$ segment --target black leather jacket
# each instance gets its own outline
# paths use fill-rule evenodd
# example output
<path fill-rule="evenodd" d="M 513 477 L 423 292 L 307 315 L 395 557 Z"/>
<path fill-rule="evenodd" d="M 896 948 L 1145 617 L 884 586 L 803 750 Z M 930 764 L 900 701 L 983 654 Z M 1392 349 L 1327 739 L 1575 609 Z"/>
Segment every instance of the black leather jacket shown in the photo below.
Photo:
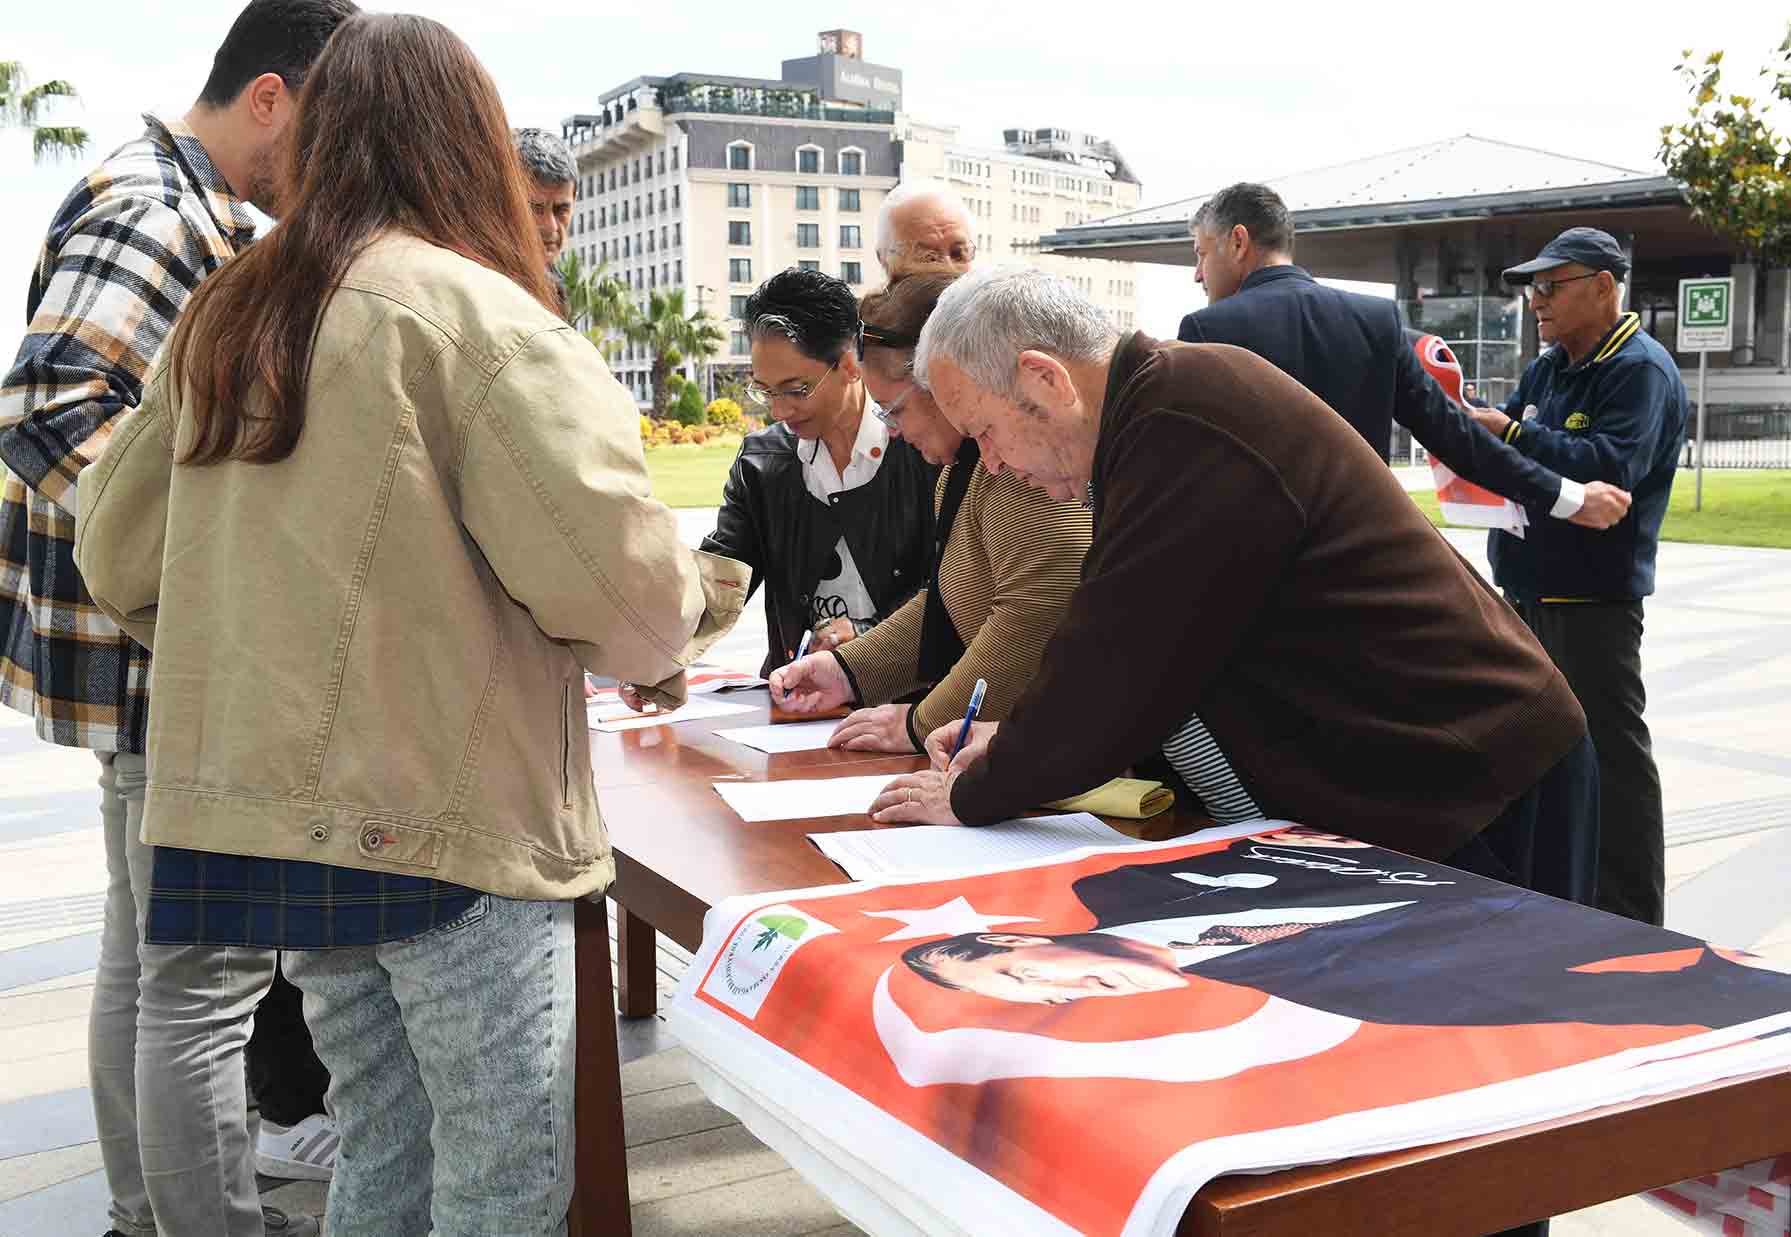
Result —
<path fill-rule="evenodd" d="M 875 477 L 862 486 L 833 495 L 830 504 L 817 501 L 806 488 L 797 451 L 799 439 L 780 423 L 746 436 L 727 481 L 715 531 L 703 540 L 702 549 L 743 561 L 752 568 L 751 591 L 764 584 L 770 645 L 761 674 L 785 664 L 810 626 L 810 602 L 839 538 L 844 537 L 881 622 L 925 584 L 933 523 L 933 497 L 937 473 L 908 443 L 891 438 Z"/>

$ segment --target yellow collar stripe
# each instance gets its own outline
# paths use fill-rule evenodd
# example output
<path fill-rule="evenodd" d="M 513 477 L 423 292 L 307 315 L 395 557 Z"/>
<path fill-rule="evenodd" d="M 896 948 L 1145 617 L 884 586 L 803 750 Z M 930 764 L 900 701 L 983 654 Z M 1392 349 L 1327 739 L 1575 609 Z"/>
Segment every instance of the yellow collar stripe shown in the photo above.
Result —
<path fill-rule="evenodd" d="M 1639 314 L 1631 312 L 1624 315 L 1604 347 L 1600 349 L 1593 359 L 1593 363 L 1599 363 L 1610 358 L 1634 335 L 1639 328 Z"/>

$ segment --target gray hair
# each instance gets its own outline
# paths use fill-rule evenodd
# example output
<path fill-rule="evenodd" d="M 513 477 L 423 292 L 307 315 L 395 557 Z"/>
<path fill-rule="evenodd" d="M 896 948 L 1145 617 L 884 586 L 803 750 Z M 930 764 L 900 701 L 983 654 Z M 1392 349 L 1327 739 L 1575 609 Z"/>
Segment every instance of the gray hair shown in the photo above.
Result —
<path fill-rule="evenodd" d="M 576 182 L 578 175 L 576 163 L 569 147 L 560 137 L 547 129 L 529 127 L 512 129 L 512 136 L 519 159 L 530 177 L 540 185 L 546 187 Z"/>
<path fill-rule="evenodd" d="M 914 362 L 915 381 L 928 390 L 931 364 L 938 358 L 950 359 L 978 387 L 1004 399 L 1017 399 L 1018 354 L 1030 350 L 1042 351 L 1068 363 L 1097 364 L 1107 362 L 1119 339 L 1105 312 L 1063 279 L 1033 268 L 1003 267 L 971 272 L 956 280 L 943 294 L 920 335 Z"/>
<path fill-rule="evenodd" d="M 1239 182 L 1220 190 L 1201 203 L 1189 221 L 1189 233 L 1196 236 L 1203 227 L 1217 236 L 1227 235 L 1237 225 L 1243 225 L 1259 250 L 1292 256 L 1295 242 L 1295 226 L 1290 212 L 1281 196 L 1265 184 Z"/>
<path fill-rule="evenodd" d="M 902 248 L 892 235 L 891 221 L 894 211 L 911 202 L 926 199 L 933 199 L 958 216 L 963 222 L 967 232 L 974 232 L 974 223 L 966 205 L 955 189 L 944 181 L 933 179 L 924 179 L 901 183 L 888 193 L 881 205 L 876 222 L 875 251 L 877 257 L 887 265 L 886 258 L 892 254 L 901 254 Z"/>

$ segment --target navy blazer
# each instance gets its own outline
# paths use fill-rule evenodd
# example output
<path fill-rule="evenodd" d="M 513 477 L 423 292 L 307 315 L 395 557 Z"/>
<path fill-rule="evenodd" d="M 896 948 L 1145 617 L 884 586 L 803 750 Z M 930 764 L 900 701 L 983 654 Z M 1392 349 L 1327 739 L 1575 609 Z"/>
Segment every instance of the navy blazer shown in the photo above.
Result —
<path fill-rule="evenodd" d="M 1560 494 L 1560 476 L 1498 440 L 1454 404 L 1424 369 L 1410 346 L 1394 301 L 1324 287 L 1301 267 L 1281 264 L 1254 271 L 1233 295 L 1183 317 L 1177 337 L 1183 342 L 1232 344 L 1255 352 L 1307 387 L 1351 425 L 1383 459 L 1387 458 L 1393 420 L 1408 428 L 1418 442 L 1459 475 L 1527 506 L 1534 518 L 1546 517 Z"/>

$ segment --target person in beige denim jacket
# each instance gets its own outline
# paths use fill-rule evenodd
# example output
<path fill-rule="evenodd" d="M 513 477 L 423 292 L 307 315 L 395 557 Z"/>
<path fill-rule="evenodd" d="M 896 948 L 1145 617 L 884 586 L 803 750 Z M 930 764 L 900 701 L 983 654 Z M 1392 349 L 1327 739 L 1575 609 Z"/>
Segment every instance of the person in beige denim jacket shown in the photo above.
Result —
<path fill-rule="evenodd" d="M 685 666 L 729 628 L 745 602 L 747 567 L 682 545 L 673 514 L 650 495 L 633 404 L 592 345 L 557 318 L 497 90 L 462 42 L 438 23 L 405 15 L 362 15 L 343 24 L 320 58 L 299 102 L 290 176 L 297 202 L 274 231 L 200 287 L 132 412 L 80 482 L 75 554 L 98 606 L 153 652 L 143 837 L 157 847 L 144 938 L 157 944 L 281 948 L 325 1065 L 342 1137 L 326 1227 L 335 1235 L 561 1233 L 571 1190 L 573 942 L 569 899 L 603 891 L 615 875 L 591 774 L 583 671 L 626 678 L 661 705 L 683 703 Z M 226 966 L 217 981 L 248 999 L 267 978 Z M 220 1026 L 214 1051 L 231 1052 L 242 1025 Z"/>

